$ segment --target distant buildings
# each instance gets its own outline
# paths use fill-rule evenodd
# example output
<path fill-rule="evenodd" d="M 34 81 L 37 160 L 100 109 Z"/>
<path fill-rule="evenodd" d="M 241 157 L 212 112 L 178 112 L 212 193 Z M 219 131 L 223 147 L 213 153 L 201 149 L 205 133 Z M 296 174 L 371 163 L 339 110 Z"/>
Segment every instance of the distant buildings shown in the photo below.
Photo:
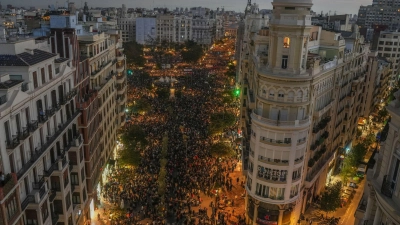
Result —
<path fill-rule="evenodd" d="M 136 18 L 136 42 L 140 44 L 144 44 L 151 43 L 156 40 L 157 40 L 156 23 L 156 18 L 152 17 L 138 17 L 140 18 Z"/>

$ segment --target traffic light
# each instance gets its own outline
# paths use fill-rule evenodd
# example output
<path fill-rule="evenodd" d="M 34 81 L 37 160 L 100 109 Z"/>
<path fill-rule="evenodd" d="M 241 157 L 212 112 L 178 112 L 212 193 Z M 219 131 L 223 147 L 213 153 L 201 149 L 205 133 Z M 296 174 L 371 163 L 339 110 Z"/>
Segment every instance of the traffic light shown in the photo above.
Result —
<path fill-rule="evenodd" d="M 130 69 L 127 70 L 127 75 L 131 76 L 132 74 L 133 76 L 133 71 Z"/>
<path fill-rule="evenodd" d="M 240 95 L 240 89 L 238 88 L 237 87 L 234 91 L 234 93 L 235 97 L 239 97 Z"/>

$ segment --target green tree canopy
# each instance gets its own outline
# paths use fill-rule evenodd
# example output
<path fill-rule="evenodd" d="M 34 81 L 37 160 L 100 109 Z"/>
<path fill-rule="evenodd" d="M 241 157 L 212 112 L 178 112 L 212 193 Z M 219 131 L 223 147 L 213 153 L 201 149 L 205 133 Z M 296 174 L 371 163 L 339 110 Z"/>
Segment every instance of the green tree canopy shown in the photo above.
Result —
<path fill-rule="evenodd" d="M 210 152 L 213 157 L 229 157 L 234 155 L 235 153 L 234 151 L 229 144 L 223 142 L 219 142 L 214 144 L 210 146 Z"/>
<path fill-rule="evenodd" d="M 235 123 L 235 115 L 231 113 L 225 112 L 221 113 L 215 113 L 211 115 L 210 119 L 210 123 L 208 129 L 208 133 L 209 131 L 210 135 L 214 135 L 222 133 L 224 129 L 234 125 Z"/>
<path fill-rule="evenodd" d="M 385 109 L 387 108 L 385 108 L 381 109 L 378 113 L 379 121 L 384 121 L 384 120 L 389 114 L 387 110 Z"/>
<path fill-rule="evenodd" d="M 185 42 L 184 47 L 181 51 L 181 55 L 184 62 L 190 63 L 194 63 L 198 61 L 203 55 L 203 51 L 202 47 L 193 41 L 190 40 Z"/>
<path fill-rule="evenodd" d="M 127 63 L 132 63 L 137 66 L 144 66 L 145 64 L 145 59 L 143 55 L 143 45 L 136 43 L 138 42 L 133 41 L 131 42 L 124 43 L 124 54 L 126 55 Z"/>
<path fill-rule="evenodd" d="M 148 142 L 146 138 L 146 134 L 142 128 L 138 125 L 132 125 L 127 131 L 121 135 L 121 142 L 123 143 L 124 147 L 124 148 L 131 149 L 136 149 L 138 143 L 139 144 L 143 147 L 148 144 Z"/>
<path fill-rule="evenodd" d="M 169 98 L 170 93 L 168 89 L 166 88 L 160 88 L 156 90 L 156 93 L 158 97 L 162 99 L 166 99 Z"/>
<path fill-rule="evenodd" d="M 136 167 L 140 164 L 141 156 L 140 152 L 134 149 L 135 148 L 129 148 L 125 147 L 119 151 L 119 157 L 118 162 L 121 166 L 125 167 L 124 166 Z"/>
<path fill-rule="evenodd" d="M 150 111 L 151 111 L 152 107 L 150 103 L 149 103 L 147 99 L 143 98 L 137 100 L 134 105 L 133 105 L 131 110 L 132 110 L 133 113 L 137 113 L 143 115 Z"/>
<path fill-rule="evenodd" d="M 342 182 L 337 182 L 333 184 L 329 184 L 326 188 L 326 189 L 322 195 L 321 200 L 321 210 L 327 213 L 333 212 L 338 208 L 340 207 L 341 203 L 341 198 L 340 198 Z"/>
<path fill-rule="evenodd" d="M 366 143 L 360 143 L 353 146 L 353 147 L 350 151 L 347 157 L 348 158 L 348 162 L 351 167 L 358 167 L 358 165 L 362 162 L 364 158 L 368 148 L 365 144 Z"/>

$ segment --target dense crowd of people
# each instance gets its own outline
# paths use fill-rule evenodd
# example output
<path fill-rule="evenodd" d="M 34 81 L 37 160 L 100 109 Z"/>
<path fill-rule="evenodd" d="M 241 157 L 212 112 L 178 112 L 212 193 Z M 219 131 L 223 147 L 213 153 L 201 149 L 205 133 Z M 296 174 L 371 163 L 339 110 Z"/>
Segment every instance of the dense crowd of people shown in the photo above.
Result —
<path fill-rule="evenodd" d="M 147 87 L 146 81 L 138 82 L 133 76 L 129 82 L 130 90 L 128 94 L 131 101 L 138 98 L 145 98 L 151 105 L 151 111 L 143 115 L 132 115 L 130 123 L 140 125 L 146 133 L 149 145 L 140 150 L 142 155 L 140 163 L 135 169 L 117 168 L 109 175 L 108 183 L 104 185 L 101 195 L 103 200 L 121 209 L 123 213 L 117 218 L 110 217 L 112 224 L 245 224 L 244 214 L 239 214 L 232 210 L 223 210 L 226 205 L 234 206 L 237 199 L 228 197 L 220 191 L 222 186 L 223 190 L 231 191 L 234 184 L 244 190 L 244 179 L 231 180 L 230 174 L 235 170 L 240 158 L 239 148 L 232 141 L 232 145 L 237 152 L 235 156 L 224 158 L 215 158 L 210 155 L 209 148 L 214 140 L 207 132 L 210 114 L 226 108 L 221 102 L 220 95 L 215 93 L 223 90 L 226 80 L 224 76 L 225 65 L 231 60 L 227 55 L 220 56 L 225 49 L 221 49 L 208 52 L 209 57 L 219 57 L 213 69 L 202 68 L 199 66 L 193 69 L 190 79 L 179 79 L 175 87 L 183 93 L 174 99 L 162 98 L 153 95 Z M 165 196 L 159 196 L 159 184 L 160 160 L 164 137 L 168 137 L 168 143 L 165 186 Z M 206 204 L 202 196 L 207 196 L 213 200 Z M 111 214 L 111 211 L 104 210 L 104 215 Z M 233 47 L 235 41 L 231 40 L 229 44 Z M 235 130 L 233 126 L 225 131 Z M 99 219 L 103 216 L 99 214 Z"/>

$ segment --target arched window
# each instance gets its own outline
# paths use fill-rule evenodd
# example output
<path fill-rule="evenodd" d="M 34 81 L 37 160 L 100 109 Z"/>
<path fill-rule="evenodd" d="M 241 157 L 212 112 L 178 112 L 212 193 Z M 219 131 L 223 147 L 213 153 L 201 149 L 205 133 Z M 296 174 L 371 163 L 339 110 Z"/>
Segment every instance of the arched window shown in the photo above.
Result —
<path fill-rule="evenodd" d="M 302 101 L 303 99 L 303 92 L 301 89 L 297 94 L 297 99 L 298 101 Z"/>
<path fill-rule="evenodd" d="M 287 100 L 289 101 L 293 101 L 294 99 L 294 92 L 293 91 L 289 91 L 288 94 Z"/>
<path fill-rule="evenodd" d="M 283 98 L 284 97 L 284 93 L 281 89 L 279 92 L 278 90 L 278 96 L 279 98 Z"/>
<path fill-rule="evenodd" d="M 272 97 L 274 97 L 275 93 L 274 95 L 274 90 L 270 90 L 269 92 L 269 96 Z"/>
<path fill-rule="evenodd" d="M 289 48 L 290 46 L 290 38 L 288 37 L 284 37 L 283 47 L 285 48 Z"/>

